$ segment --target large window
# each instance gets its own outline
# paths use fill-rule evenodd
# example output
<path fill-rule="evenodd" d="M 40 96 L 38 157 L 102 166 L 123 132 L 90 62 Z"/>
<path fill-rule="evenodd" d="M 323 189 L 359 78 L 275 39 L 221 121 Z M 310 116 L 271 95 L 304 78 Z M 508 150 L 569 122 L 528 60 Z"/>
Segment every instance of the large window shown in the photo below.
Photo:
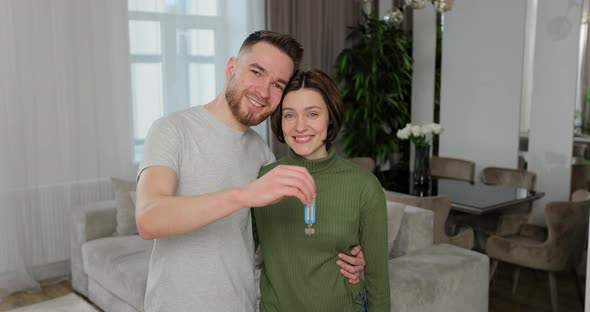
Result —
<path fill-rule="evenodd" d="M 235 54 L 241 42 L 257 25 L 247 22 L 254 17 L 251 7 L 245 1 L 211 0 L 128 0 L 128 7 L 131 81 L 132 89 L 135 149 L 135 161 L 140 160 L 144 140 L 151 124 L 158 118 L 171 112 L 194 106 L 208 103 L 222 90 L 224 81 L 224 70 L 228 57 Z M 266 139 L 266 126 L 257 131 Z"/>

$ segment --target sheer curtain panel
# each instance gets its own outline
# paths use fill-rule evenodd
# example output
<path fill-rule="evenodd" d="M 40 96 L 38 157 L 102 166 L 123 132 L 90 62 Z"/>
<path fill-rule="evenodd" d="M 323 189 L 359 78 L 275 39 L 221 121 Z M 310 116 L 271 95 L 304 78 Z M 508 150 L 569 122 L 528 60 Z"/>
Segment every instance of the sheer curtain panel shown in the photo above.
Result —
<path fill-rule="evenodd" d="M 134 179 L 132 128 L 128 55 L 127 2 L 117 0 L 94 1 L 90 0 L 0 0 L 0 193 L 0 299 L 14 291 L 38 286 L 37 281 L 67 275 L 69 271 L 69 237 L 71 212 L 82 204 L 91 201 L 106 199 L 113 197 L 108 178 L 114 176 Z"/>

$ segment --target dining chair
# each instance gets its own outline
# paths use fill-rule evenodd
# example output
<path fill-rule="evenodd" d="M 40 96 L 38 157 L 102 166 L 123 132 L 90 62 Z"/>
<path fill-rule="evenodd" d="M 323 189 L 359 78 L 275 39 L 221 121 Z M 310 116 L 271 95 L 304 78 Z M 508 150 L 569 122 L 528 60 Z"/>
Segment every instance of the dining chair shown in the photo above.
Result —
<path fill-rule="evenodd" d="M 574 142 L 573 146 L 572 157 L 575 159 L 583 159 L 581 160 L 588 158 L 586 157 L 587 153 L 588 147 L 587 143 L 575 142 Z"/>
<path fill-rule="evenodd" d="M 433 240 L 436 244 L 447 243 L 468 249 L 472 249 L 474 244 L 474 232 L 472 228 L 468 227 L 462 228 L 459 233 L 450 236 L 447 231 L 447 221 L 451 207 L 451 203 L 448 197 L 443 195 L 435 196 L 418 197 L 404 194 L 396 193 L 389 191 L 385 191 L 386 200 L 400 203 L 416 207 L 427 209 L 432 211 L 434 216 L 434 224 L 433 231 L 434 235 Z"/>
<path fill-rule="evenodd" d="M 530 191 L 534 191 L 536 184 L 536 173 L 524 170 L 496 167 L 487 167 L 482 170 L 480 177 L 481 183 L 492 185 L 502 185 L 520 188 L 524 188 Z"/>
<path fill-rule="evenodd" d="M 536 182 L 536 174 L 533 172 L 522 170 L 497 167 L 487 167 L 482 170 L 480 177 L 481 183 L 492 185 L 508 186 L 525 189 L 531 192 L 535 192 Z M 516 233 L 521 225 L 528 222 L 533 203 L 528 203 L 517 208 L 504 211 L 503 213 L 495 214 L 497 220 L 493 223 L 494 214 L 488 218 L 488 225 L 493 225 L 484 229 L 488 234 L 507 235 Z"/>
<path fill-rule="evenodd" d="M 571 184 L 570 189 L 572 193 L 577 190 L 590 190 L 590 164 L 581 163 L 583 164 L 572 164 L 571 171 Z"/>
<path fill-rule="evenodd" d="M 352 157 L 354 158 L 349 158 L 347 159 L 359 166 L 368 170 L 372 172 L 376 168 L 376 164 L 375 160 L 369 157 Z"/>
<path fill-rule="evenodd" d="M 492 260 L 490 275 L 490 281 L 492 281 L 499 262 L 505 262 L 519 266 L 547 272 L 549 281 L 551 301 L 553 311 L 558 311 L 558 303 L 556 273 L 562 271 L 569 271 L 573 273 L 576 259 L 576 251 L 581 249 L 584 241 L 588 212 L 590 208 L 590 192 L 575 194 L 582 201 L 555 201 L 547 203 L 544 207 L 546 227 L 530 224 L 523 224 L 517 234 L 506 237 L 491 235 L 487 242 L 486 252 Z M 519 270 L 515 270 L 512 292 L 515 293 L 518 280 Z M 576 286 L 581 301 L 583 296 L 579 287 L 576 276 Z"/>
<path fill-rule="evenodd" d="M 584 233 L 583 242 L 584 240 L 583 247 L 584 248 L 580 248 L 575 256 L 575 260 L 578 264 L 576 267 L 576 271 L 582 275 L 586 275 L 586 265 L 587 263 L 586 258 L 588 247 L 588 236 L 584 234 L 588 233 L 588 228 L 589 224 L 586 221 L 583 232 Z M 590 200 L 590 192 L 585 190 L 576 190 L 571 196 L 571 202 L 580 202 Z M 585 210 L 586 215 L 584 217 L 585 220 L 589 220 L 590 210 Z"/>
<path fill-rule="evenodd" d="M 588 200 L 590 200 L 590 192 L 587 190 L 581 189 L 579 189 L 572 193 L 571 197 L 571 201 L 574 202 L 578 202 Z"/>
<path fill-rule="evenodd" d="M 522 170 L 527 170 L 528 164 L 525 158 L 521 155 L 519 155 L 517 161 L 517 169 Z"/>
<path fill-rule="evenodd" d="M 475 163 L 472 161 L 462 159 L 454 158 L 433 156 L 431 159 L 431 175 L 434 177 L 448 178 L 467 181 L 474 184 Z"/>
<path fill-rule="evenodd" d="M 533 203 L 526 203 L 513 208 L 505 210 L 500 213 L 494 213 L 480 216 L 474 215 L 459 215 L 455 216 L 455 222 L 472 226 L 477 233 L 484 233 L 485 236 L 492 235 L 498 235 L 505 236 L 517 233 L 521 225 L 528 221 Z M 536 184 L 536 174 L 533 172 L 515 169 L 498 167 L 485 167 L 480 174 L 480 181 L 485 184 L 491 185 L 508 186 L 526 189 L 531 192 L 535 190 Z M 479 237 L 482 235 L 477 234 L 482 246 L 485 245 L 485 238 Z"/>

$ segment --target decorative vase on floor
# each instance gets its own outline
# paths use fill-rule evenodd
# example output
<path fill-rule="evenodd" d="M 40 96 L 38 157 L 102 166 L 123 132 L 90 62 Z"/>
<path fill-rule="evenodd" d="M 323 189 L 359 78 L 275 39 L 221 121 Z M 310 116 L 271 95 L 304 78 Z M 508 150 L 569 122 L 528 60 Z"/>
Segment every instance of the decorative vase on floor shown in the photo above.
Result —
<path fill-rule="evenodd" d="M 415 157 L 413 175 L 413 182 L 414 186 L 418 186 L 427 188 L 430 184 L 431 179 L 430 172 L 430 145 L 427 143 L 422 143 L 424 144 L 414 145 L 415 149 Z"/>

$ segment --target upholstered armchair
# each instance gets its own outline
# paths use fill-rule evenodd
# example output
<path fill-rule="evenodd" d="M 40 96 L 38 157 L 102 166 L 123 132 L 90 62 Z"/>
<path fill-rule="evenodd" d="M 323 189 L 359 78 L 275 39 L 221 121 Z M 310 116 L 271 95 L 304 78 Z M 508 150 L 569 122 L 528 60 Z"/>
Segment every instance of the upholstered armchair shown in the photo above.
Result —
<path fill-rule="evenodd" d="M 347 159 L 350 160 L 350 161 L 372 172 L 375 169 L 376 165 L 375 160 L 369 157 L 355 157 Z"/>
<path fill-rule="evenodd" d="M 446 243 L 461 247 L 468 249 L 472 249 L 474 244 L 474 232 L 472 228 L 468 227 L 463 229 L 455 235 L 451 235 L 447 234 L 447 220 L 451 207 L 450 199 L 446 196 L 440 196 L 418 197 L 386 191 L 385 190 L 386 200 L 431 210 L 434 215 L 434 226 L 433 230 L 434 238 L 434 243 L 439 244 Z"/>
<path fill-rule="evenodd" d="M 453 179 L 462 180 L 474 183 L 475 163 L 472 161 L 455 158 L 433 156 L 431 159 L 431 175 L 434 177 L 450 178 Z"/>
<path fill-rule="evenodd" d="M 487 240 L 486 252 L 492 260 L 492 265 L 489 279 L 492 280 L 496 269 L 500 261 L 514 264 L 520 266 L 548 272 L 551 298 L 553 311 L 558 311 L 556 272 L 563 271 L 573 271 L 576 259 L 576 251 L 582 249 L 585 235 L 584 231 L 588 218 L 588 210 L 590 206 L 589 194 L 579 194 L 575 197 L 586 200 L 578 201 L 548 202 L 544 209 L 547 228 L 531 224 L 525 224 L 521 226 L 519 232 L 515 235 L 504 237 L 493 235 Z M 515 293 L 518 280 L 518 271 L 516 271 L 513 287 Z"/>
<path fill-rule="evenodd" d="M 573 164 L 571 170 L 571 189 L 570 187 L 571 193 L 577 190 L 590 190 L 590 164 Z"/>
<path fill-rule="evenodd" d="M 583 242 L 584 240 L 583 248 L 578 249 L 577 252 L 574 256 L 576 260 L 575 260 L 578 264 L 575 270 L 581 275 L 586 275 L 586 265 L 587 263 L 586 258 L 588 247 L 588 238 L 586 234 L 588 232 L 589 224 L 586 222 L 583 231 Z M 578 190 L 571 194 L 571 202 L 579 202 L 586 201 L 590 200 L 590 192 L 586 190 Z M 585 210 L 586 216 L 584 216 L 585 220 L 589 220 L 588 215 L 590 215 L 590 209 Z"/>

